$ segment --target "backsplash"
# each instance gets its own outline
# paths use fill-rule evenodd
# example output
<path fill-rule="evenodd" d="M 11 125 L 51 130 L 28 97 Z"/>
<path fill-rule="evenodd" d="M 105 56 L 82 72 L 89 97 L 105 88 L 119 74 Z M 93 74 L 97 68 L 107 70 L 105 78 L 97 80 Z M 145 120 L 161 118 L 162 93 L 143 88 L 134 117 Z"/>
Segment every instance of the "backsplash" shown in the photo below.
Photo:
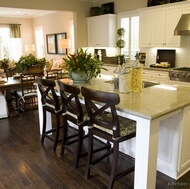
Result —
<path fill-rule="evenodd" d="M 152 64 L 156 63 L 157 48 L 158 49 L 169 49 L 176 50 L 176 56 L 175 63 L 175 67 L 190 67 L 190 36 L 181 36 L 181 47 L 179 48 L 161 48 L 163 47 L 156 48 L 141 48 L 140 51 L 142 52 L 146 52 L 147 56 L 145 64 L 145 66 L 149 67 Z"/>

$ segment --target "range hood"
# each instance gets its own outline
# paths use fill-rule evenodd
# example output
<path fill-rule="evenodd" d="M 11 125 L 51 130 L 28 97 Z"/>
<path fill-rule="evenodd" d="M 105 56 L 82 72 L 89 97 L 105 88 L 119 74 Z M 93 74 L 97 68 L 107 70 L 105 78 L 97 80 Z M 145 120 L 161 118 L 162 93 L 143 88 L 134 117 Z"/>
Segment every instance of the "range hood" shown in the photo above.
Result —
<path fill-rule="evenodd" d="M 190 14 L 183 14 L 180 19 L 174 31 L 174 35 L 190 36 Z"/>

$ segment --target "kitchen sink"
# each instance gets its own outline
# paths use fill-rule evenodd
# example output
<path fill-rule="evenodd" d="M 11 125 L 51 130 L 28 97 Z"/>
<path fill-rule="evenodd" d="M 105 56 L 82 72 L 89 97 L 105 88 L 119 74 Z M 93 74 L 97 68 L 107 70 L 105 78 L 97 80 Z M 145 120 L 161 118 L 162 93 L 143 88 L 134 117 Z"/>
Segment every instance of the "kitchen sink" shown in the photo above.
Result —
<path fill-rule="evenodd" d="M 151 82 L 143 81 L 143 85 L 142 83 L 143 87 L 144 88 L 153 87 L 151 86 L 159 85 L 159 83 L 155 83 Z M 105 83 L 108 83 L 113 84 L 114 82 L 114 80 L 107 80 L 109 81 L 105 81 Z"/>

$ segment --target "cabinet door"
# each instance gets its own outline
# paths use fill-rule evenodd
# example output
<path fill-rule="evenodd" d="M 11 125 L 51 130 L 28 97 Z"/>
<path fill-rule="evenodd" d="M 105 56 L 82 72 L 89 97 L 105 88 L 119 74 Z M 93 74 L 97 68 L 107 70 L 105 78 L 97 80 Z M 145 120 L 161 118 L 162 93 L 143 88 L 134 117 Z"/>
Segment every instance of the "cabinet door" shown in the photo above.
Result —
<path fill-rule="evenodd" d="M 88 46 L 93 47 L 115 47 L 116 45 L 116 16 L 114 15 L 103 15 L 101 16 L 91 17 L 87 19 L 88 23 Z"/>
<path fill-rule="evenodd" d="M 181 6 L 176 6 L 168 8 L 167 7 L 166 23 L 166 46 L 169 47 L 179 47 L 180 45 L 180 36 L 174 36 L 174 30 L 177 25 L 178 22 L 181 16 Z"/>
<path fill-rule="evenodd" d="M 190 134 L 190 125 L 189 127 L 190 119 L 190 107 L 186 107 L 185 109 L 184 107 L 182 127 L 181 144 L 181 149 L 179 154 L 181 154 L 179 164 L 178 171 L 179 171 L 186 168 L 190 167 L 190 136 L 189 138 Z"/>
<path fill-rule="evenodd" d="M 166 14 L 166 9 L 164 8 L 159 8 L 161 9 L 157 9 L 153 10 L 152 15 L 153 19 L 152 26 L 153 27 L 152 30 L 153 37 L 152 42 L 154 47 L 159 47 L 166 46 L 165 38 L 166 18 L 165 20 Z"/>
<path fill-rule="evenodd" d="M 88 18 L 87 22 L 88 28 L 88 46 L 92 47 L 96 45 L 98 43 L 97 40 L 97 34 L 96 29 L 98 24 L 97 23 L 97 19 L 93 18 Z"/>
<path fill-rule="evenodd" d="M 140 17 L 139 22 L 140 20 L 139 27 L 139 41 L 140 47 L 151 47 L 152 43 L 152 18 L 151 13 L 152 15 L 151 11 L 141 11 L 140 13 Z"/>

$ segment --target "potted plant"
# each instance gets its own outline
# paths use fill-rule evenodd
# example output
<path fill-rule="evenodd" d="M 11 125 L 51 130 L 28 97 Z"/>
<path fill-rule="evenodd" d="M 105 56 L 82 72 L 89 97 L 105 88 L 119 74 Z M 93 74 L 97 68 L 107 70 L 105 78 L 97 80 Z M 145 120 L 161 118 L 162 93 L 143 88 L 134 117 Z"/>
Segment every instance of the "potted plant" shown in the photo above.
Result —
<path fill-rule="evenodd" d="M 117 30 L 118 40 L 116 43 L 117 47 L 119 48 L 118 63 L 118 64 L 122 64 L 124 61 L 124 55 L 121 55 L 121 49 L 125 47 L 125 42 L 123 38 L 125 33 L 125 29 L 124 28 L 120 28 Z"/>
<path fill-rule="evenodd" d="M 21 56 L 19 60 L 15 63 L 16 67 L 16 71 L 19 73 L 23 73 L 25 74 L 32 73 L 36 73 L 40 74 L 43 73 L 43 68 L 45 67 L 46 63 L 46 59 L 44 58 L 39 59 L 34 56 L 33 54 L 28 54 L 30 55 Z"/>
<path fill-rule="evenodd" d="M 92 54 L 87 52 L 87 48 L 86 50 L 84 50 L 81 48 L 77 50 L 76 53 L 67 55 L 67 58 L 63 58 L 63 59 L 65 62 L 66 68 L 68 71 L 71 78 L 76 83 L 83 83 L 89 81 L 94 77 L 95 78 L 101 73 L 101 69 L 107 70 L 105 69 L 107 68 L 103 68 L 103 62 L 95 58 L 94 58 Z"/>

